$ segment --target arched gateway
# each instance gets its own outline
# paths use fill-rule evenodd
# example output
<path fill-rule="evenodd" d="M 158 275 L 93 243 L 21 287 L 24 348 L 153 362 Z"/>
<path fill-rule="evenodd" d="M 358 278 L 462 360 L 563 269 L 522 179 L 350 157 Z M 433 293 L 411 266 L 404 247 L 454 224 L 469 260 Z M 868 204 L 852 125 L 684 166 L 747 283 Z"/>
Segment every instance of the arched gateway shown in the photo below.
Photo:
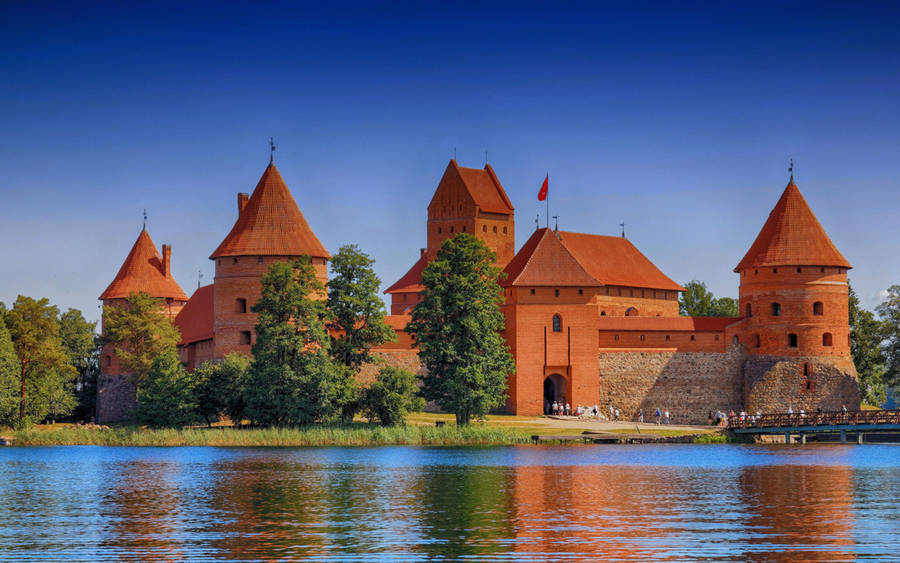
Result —
<path fill-rule="evenodd" d="M 552 374 L 544 379 L 544 414 L 550 414 L 550 407 L 554 401 L 565 403 L 567 400 L 567 386 L 565 378 L 559 374 Z"/>

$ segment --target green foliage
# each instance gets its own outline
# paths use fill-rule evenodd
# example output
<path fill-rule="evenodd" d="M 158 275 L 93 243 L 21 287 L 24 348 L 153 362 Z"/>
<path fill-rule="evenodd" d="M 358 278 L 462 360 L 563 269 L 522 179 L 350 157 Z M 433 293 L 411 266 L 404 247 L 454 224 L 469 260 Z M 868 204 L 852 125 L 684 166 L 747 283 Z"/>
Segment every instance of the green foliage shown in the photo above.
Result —
<path fill-rule="evenodd" d="M 686 291 L 679 296 L 679 311 L 682 316 L 699 317 L 736 317 L 740 316 L 738 301 L 729 297 L 717 298 L 709 291 L 704 283 L 697 280 L 692 280 L 684 285 Z"/>
<path fill-rule="evenodd" d="M 893 285 L 888 288 L 886 297 L 876 310 L 883 323 L 884 348 L 883 349 L 886 367 L 886 382 L 892 386 L 900 385 L 900 285 Z"/>
<path fill-rule="evenodd" d="M 179 331 L 164 314 L 162 300 L 155 298 L 144 292 L 130 294 L 122 306 L 110 306 L 104 307 L 105 340 L 113 345 L 123 371 L 131 374 L 138 389 L 157 358 L 165 351 L 177 345 L 180 339 Z"/>
<path fill-rule="evenodd" d="M 349 398 L 352 374 L 346 367 L 335 364 L 329 354 L 329 339 L 325 326 L 327 313 L 324 301 L 313 298 L 324 289 L 316 279 L 309 257 L 304 257 L 291 263 L 275 262 L 261 280 L 262 291 L 261 298 L 251 309 L 259 315 L 256 330 L 257 339 L 252 348 L 253 359 L 250 366 L 246 390 L 246 415 L 253 423 L 266 426 L 306 424 L 336 417 L 342 401 Z"/>
<path fill-rule="evenodd" d="M 11 426 L 15 424 L 18 418 L 19 400 L 19 364 L 10 335 L 3 318 L 2 311 L 0 311 L 0 425 Z"/>
<path fill-rule="evenodd" d="M 245 415 L 245 387 L 251 358 L 243 354 L 235 352 L 226 355 L 221 362 L 207 362 L 198 367 L 192 374 L 194 381 L 194 396 L 198 415 L 210 425 L 224 415 L 228 416 L 236 425 L 240 424 Z"/>
<path fill-rule="evenodd" d="M 137 406 L 134 414 L 142 424 L 153 427 L 179 427 L 193 421 L 196 415 L 196 406 L 193 395 L 193 381 L 179 360 L 176 348 L 172 346 L 160 352 L 153 362 L 142 384 L 137 391 Z"/>
<path fill-rule="evenodd" d="M 863 403 L 877 405 L 883 405 L 886 399 L 885 388 L 886 365 L 882 343 L 885 337 L 886 324 L 878 320 L 873 313 L 861 307 L 859 300 L 851 285 L 849 291 L 849 317 L 851 353 L 859 378 L 860 395 Z"/>
<path fill-rule="evenodd" d="M 57 418 L 69 414 L 75 406 L 73 387 L 77 372 L 69 363 L 60 335 L 58 319 L 58 309 L 45 298 L 38 300 L 19 295 L 11 310 L 4 315 L 18 361 L 19 389 L 19 412 L 14 424 L 22 426 L 41 421 L 49 417 Z"/>
<path fill-rule="evenodd" d="M 328 283 L 328 296 L 327 307 L 331 314 L 327 327 L 332 331 L 331 344 L 331 355 L 338 362 L 357 372 L 362 364 L 373 361 L 370 355 L 371 348 L 396 339 L 395 332 L 386 324 L 384 304 L 378 295 L 380 281 L 373 269 L 374 260 L 364 253 L 355 245 L 346 245 L 341 247 L 331 260 L 332 276 Z"/>
<path fill-rule="evenodd" d="M 507 376 L 515 371 L 515 364 L 500 333 L 504 328 L 504 318 L 499 308 L 502 301 L 502 291 L 497 282 L 500 271 L 493 265 L 494 255 L 485 244 L 470 234 L 463 233 L 444 242 L 435 259 L 425 269 L 422 275 L 424 290 L 423 300 L 414 308 L 407 330 L 415 339 L 419 349 L 419 357 L 428 371 L 423 380 L 423 393 L 426 399 L 433 401 L 444 410 L 456 414 L 457 424 L 468 424 L 472 416 L 481 417 L 491 409 L 503 405 L 506 397 Z"/>
<path fill-rule="evenodd" d="M 425 408 L 425 400 L 420 396 L 415 374 L 406 370 L 390 366 L 384 366 L 380 371 L 375 382 L 365 389 L 362 404 L 364 412 L 370 421 L 377 421 L 386 426 L 391 426 L 404 423 L 406 415 L 410 412 L 419 412 Z"/>
<path fill-rule="evenodd" d="M 101 345 L 99 337 L 95 334 L 96 322 L 87 322 L 81 312 L 75 309 L 70 309 L 59 317 L 59 330 L 67 361 L 77 372 L 77 377 L 74 385 L 76 404 L 73 414 L 75 420 L 89 421 L 94 415 L 96 403 L 97 387 L 97 380 L 99 373 L 99 356 Z"/>

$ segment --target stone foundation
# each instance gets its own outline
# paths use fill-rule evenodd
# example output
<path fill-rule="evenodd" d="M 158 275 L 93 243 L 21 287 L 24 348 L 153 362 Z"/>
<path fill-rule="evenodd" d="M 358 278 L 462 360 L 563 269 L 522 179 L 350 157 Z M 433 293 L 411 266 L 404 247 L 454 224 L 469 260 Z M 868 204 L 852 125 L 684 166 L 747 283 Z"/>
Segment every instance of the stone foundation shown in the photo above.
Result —
<path fill-rule="evenodd" d="M 828 357 L 803 357 L 751 356 L 746 359 L 743 367 L 746 410 L 752 413 L 759 411 L 764 413 L 787 412 L 789 406 L 796 412 L 803 408 L 806 412 L 813 412 L 818 408 L 828 411 L 839 411 L 843 405 L 850 410 L 858 410 L 860 403 L 857 372 L 851 359 Z"/>
<path fill-rule="evenodd" d="M 105 424 L 130 421 L 134 419 L 131 414 L 136 405 L 136 386 L 128 375 L 109 375 L 101 374 L 98 379 L 98 390 L 96 408 L 96 423 Z"/>

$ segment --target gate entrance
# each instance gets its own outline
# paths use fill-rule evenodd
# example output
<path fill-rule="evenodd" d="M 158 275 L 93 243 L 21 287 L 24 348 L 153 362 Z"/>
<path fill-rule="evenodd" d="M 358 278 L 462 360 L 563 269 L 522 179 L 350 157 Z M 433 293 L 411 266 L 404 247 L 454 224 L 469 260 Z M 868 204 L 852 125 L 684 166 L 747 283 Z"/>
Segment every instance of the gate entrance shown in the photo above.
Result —
<path fill-rule="evenodd" d="M 550 414 L 551 406 L 554 401 L 565 403 L 567 399 L 566 380 L 559 374 L 552 374 L 544 379 L 544 414 Z"/>

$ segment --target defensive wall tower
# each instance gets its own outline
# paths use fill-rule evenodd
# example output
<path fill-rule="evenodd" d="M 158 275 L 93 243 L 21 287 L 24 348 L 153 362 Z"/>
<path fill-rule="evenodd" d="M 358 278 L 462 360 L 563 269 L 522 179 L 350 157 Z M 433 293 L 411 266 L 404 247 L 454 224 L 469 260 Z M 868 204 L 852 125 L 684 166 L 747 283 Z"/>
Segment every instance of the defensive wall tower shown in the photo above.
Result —
<path fill-rule="evenodd" d="M 128 295 L 144 292 L 155 298 L 161 299 L 164 312 L 169 319 L 174 319 L 189 299 L 171 274 L 171 246 L 163 244 L 161 256 L 147 231 L 143 229 L 112 282 L 100 296 L 104 308 L 125 306 Z M 98 382 L 97 421 L 103 423 L 126 420 L 135 403 L 135 387 L 121 368 L 115 349 L 111 344 L 105 344 L 101 350 L 100 364 L 101 374 Z M 101 334 L 105 334 L 105 326 L 101 321 Z"/>
<path fill-rule="evenodd" d="M 251 195 L 242 192 L 237 195 L 238 218 L 230 232 L 209 258 L 215 262 L 215 275 L 213 287 L 213 306 L 214 358 L 221 358 L 229 352 L 238 351 L 249 355 L 257 317 L 250 309 L 261 296 L 260 280 L 274 262 L 292 260 L 301 256 L 310 256 L 317 278 L 323 285 L 327 283 L 327 261 L 331 257 L 309 226 L 274 163 L 270 162 Z"/>
<path fill-rule="evenodd" d="M 843 405 L 852 410 L 859 406 L 857 374 L 850 355 L 847 271 L 852 267 L 834 245 L 806 202 L 791 176 L 790 181 L 750 249 L 734 270 L 740 275 L 739 297 L 742 320 L 734 326 L 736 335 L 749 353 L 744 365 L 745 403 L 748 412 L 785 412 L 790 406 L 794 411 L 815 409 L 838 410 Z"/>

